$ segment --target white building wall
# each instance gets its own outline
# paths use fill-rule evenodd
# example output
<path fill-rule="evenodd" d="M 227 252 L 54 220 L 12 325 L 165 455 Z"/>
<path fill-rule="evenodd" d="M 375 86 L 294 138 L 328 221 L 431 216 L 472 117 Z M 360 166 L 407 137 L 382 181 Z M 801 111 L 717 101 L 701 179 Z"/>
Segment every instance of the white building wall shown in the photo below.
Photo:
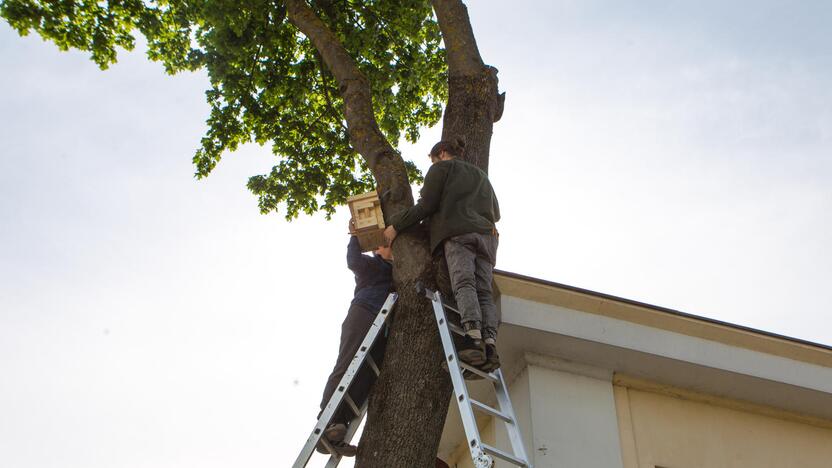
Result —
<path fill-rule="evenodd" d="M 529 421 L 523 429 L 527 444 L 533 446 L 528 452 L 537 468 L 623 468 L 620 448 L 617 417 L 612 384 L 609 379 L 600 379 L 531 364 L 527 368 L 528 402 L 529 415 L 520 414 L 520 408 L 515 407 L 519 420 Z M 518 403 L 522 404 L 523 382 L 519 380 L 516 384 Z M 505 444 L 499 437 L 505 437 L 504 429 L 498 429 L 498 443 Z M 510 395 L 515 399 L 515 391 Z"/>

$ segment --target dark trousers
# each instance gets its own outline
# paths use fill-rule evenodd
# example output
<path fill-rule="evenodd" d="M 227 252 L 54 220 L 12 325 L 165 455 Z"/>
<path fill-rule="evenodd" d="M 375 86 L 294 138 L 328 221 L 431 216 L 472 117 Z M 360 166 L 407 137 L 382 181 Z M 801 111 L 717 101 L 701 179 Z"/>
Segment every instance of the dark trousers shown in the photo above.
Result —
<path fill-rule="evenodd" d="M 496 333 L 500 320 L 493 297 L 492 288 L 492 279 L 498 245 L 498 238 L 494 234 L 469 233 L 451 237 L 444 241 L 444 250 L 449 270 L 451 285 L 461 317 L 462 323 L 472 321 L 480 322 L 485 338 L 490 337 L 496 339 Z"/>
<path fill-rule="evenodd" d="M 343 322 L 338 356 L 334 367 L 327 381 L 320 406 L 321 410 L 325 408 L 354 357 L 377 315 L 379 310 L 374 310 L 368 305 L 353 303 L 350 307 L 346 317 Z M 376 378 L 375 374 L 370 366 L 365 362 L 357 374 L 347 392 L 359 408 L 364 403 Z M 383 360 L 386 343 L 385 331 L 382 331 L 370 351 L 370 355 L 380 367 Z M 347 403 L 343 401 L 332 419 L 332 423 L 348 423 L 355 416 Z"/>

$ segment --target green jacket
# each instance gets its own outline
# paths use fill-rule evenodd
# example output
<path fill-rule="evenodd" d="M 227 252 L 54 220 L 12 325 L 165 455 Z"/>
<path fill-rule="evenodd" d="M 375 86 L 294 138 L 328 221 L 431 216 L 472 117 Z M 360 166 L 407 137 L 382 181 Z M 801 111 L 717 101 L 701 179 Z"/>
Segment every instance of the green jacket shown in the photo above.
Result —
<path fill-rule="evenodd" d="M 486 173 L 472 164 L 460 160 L 452 159 L 433 164 L 426 174 L 423 187 L 420 192 L 420 198 L 414 206 L 393 216 L 391 222 L 397 232 L 405 230 L 430 216 L 430 243 L 432 252 L 447 238 L 471 232 L 489 233 L 494 231 L 496 222 L 500 219 L 498 202 Z"/>

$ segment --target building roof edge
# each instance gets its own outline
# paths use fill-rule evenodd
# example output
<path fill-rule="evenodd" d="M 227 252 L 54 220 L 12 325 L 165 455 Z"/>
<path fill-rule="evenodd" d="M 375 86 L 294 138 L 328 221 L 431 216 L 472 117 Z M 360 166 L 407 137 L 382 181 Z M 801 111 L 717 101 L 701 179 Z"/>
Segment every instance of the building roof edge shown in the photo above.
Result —
<path fill-rule="evenodd" d="M 494 274 L 506 277 L 530 282 L 590 296 L 601 299 L 613 301 L 633 306 L 640 307 L 682 318 L 694 320 L 755 334 L 788 342 L 832 352 L 832 346 L 779 334 L 715 319 L 701 316 L 625 298 L 556 282 L 520 274 L 503 270 L 495 269 Z"/>

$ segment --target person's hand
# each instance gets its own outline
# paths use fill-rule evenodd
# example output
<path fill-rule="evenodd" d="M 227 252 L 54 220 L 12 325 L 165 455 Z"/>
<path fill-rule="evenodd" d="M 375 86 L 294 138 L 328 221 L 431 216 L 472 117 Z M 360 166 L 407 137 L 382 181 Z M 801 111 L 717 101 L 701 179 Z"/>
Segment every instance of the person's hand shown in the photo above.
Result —
<path fill-rule="evenodd" d="M 348 225 L 348 230 L 351 235 L 355 235 L 356 230 L 355 227 L 355 222 L 353 218 L 350 218 Z"/>
<path fill-rule="evenodd" d="M 390 225 L 385 229 L 383 234 L 388 246 L 391 246 L 393 242 L 397 235 L 397 232 L 394 226 Z"/>

